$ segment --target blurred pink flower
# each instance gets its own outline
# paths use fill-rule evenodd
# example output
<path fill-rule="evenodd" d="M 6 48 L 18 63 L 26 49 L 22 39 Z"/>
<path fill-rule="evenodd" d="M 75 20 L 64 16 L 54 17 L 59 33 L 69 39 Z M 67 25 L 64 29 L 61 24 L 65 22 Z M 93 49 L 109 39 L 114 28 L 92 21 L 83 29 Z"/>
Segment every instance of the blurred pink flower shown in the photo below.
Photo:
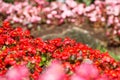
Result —
<path fill-rule="evenodd" d="M 30 80 L 28 79 L 29 73 L 28 69 L 24 66 L 16 66 L 11 68 L 10 68 L 6 74 L 6 76 L 7 80 L 21 80 L 25 79 L 26 80 Z"/>
<path fill-rule="evenodd" d="M 117 17 L 115 17 L 114 21 L 115 23 L 119 23 L 119 18 Z"/>
<path fill-rule="evenodd" d="M 0 80 L 7 80 L 5 76 L 0 76 Z"/>
<path fill-rule="evenodd" d="M 56 2 L 52 2 L 51 5 L 51 9 L 54 10 L 52 9 L 57 9 L 59 7 L 57 3 Z"/>
<path fill-rule="evenodd" d="M 79 4 L 78 6 L 72 9 L 73 14 L 74 13 L 79 13 L 77 14 L 82 15 L 84 12 L 84 8 L 85 10 L 84 5 L 85 4 Z"/>
<path fill-rule="evenodd" d="M 72 75 L 72 76 L 70 80 L 85 80 L 87 79 L 83 78 L 76 74 Z"/>
<path fill-rule="evenodd" d="M 57 14 L 57 10 L 56 12 L 55 10 L 51 12 L 51 14 L 56 15 Z"/>
<path fill-rule="evenodd" d="M 114 16 L 112 15 L 108 17 L 108 22 L 109 26 L 111 24 L 113 24 L 114 18 Z"/>
<path fill-rule="evenodd" d="M 42 73 L 39 79 L 40 80 L 63 80 L 64 79 L 64 75 L 65 75 L 63 66 L 61 65 L 57 62 L 53 63 L 44 71 L 46 72 L 43 72 L 43 75 Z"/>
<path fill-rule="evenodd" d="M 85 12 L 88 12 L 94 9 L 95 9 L 95 5 L 91 4 L 93 5 L 88 6 L 85 8 Z"/>
<path fill-rule="evenodd" d="M 68 10 L 68 6 L 64 4 L 62 4 L 60 8 L 60 10 L 64 11 Z"/>
<path fill-rule="evenodd" d="M 47 25 L 48 24 L 51 24 L 51 20 L 46 20 Z"/>
<path fill-rule="evenodd" d="M 51 10 L 51 8 L 49 7 L 47 7 L 43 9 L 43 12 L 50 12 Z"/>
<path fill-rule="evenodd" d="M 120 34 L 120 28 L 117 33 L 118 33 L 119 36 Z"/>
<path fill-rule="evenodd" d="M 79 76 L 84 78 L 85 80 L 94 79 L 97 77 L 98 77 L 98 71 L 96 67 L 94 65 L 86 63 L 81 64 L 79 67 L 76 68 L 76 74 L 79 75 Z"/>
<path fill-rule="evenodd" d="M 114 4 L 120 3 L 120 0 L 105 0 L 106 5 L 107 4 L 111 4 L 109 5 Z"/>
<path fill-rule="evenodd" d="M 77 6 L 77 2 L 76 2 L 73 0 L 66 0 L 65 3 L 71 8 L 73 8 Z"/>
<path fill-rule="evenodd" d="M 114 8 L 114 11 L 113 12 L 115 16 L 118 16 L 120 13 L 120 4 L 118 7 L 117 4 Z"/>
<path fill-rule="evenodd" d="M 103 17 L 101 17 L 101 21 L 104 22 L 105 22 L 106 19 Z"/>
<path fill-rule="evenodd" d="M 53 17 L 53 15 L 52 14 L 48 14 L 47 17 L 48 19 L 52 19 Z"/>
<path fill-rule="evenodd" d="M 92 16 L 91 18 L 90 16 L 90 21 L 94 22 L 98 21 L 97 20 L 96 16 Z"/>

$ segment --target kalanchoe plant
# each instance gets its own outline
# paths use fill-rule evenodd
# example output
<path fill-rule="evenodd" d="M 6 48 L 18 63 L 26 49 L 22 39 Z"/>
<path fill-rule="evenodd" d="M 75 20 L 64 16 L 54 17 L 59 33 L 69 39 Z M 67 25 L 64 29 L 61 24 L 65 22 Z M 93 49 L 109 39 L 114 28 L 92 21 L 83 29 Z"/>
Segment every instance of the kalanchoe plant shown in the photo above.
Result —
<path fill-rule="evenodd" d="M 115 61 L 107 52 L 102 53 L 98 50 L 94 50 L 91 48 L 81 43 L 77 43 L 76 41 L 69 38 L 65 38 L 63 41 L 61 38 L 58 38 L 51 40 L 44 41 L 40 38 L 34 38 L 31 36 L 29 31 L 24 31 L 22 28 L 18 27 L 14 29 L 11 27 L 9 22 L 4 22 L 2 27 L 0 29 L 0 79 L 11 80 L 16 80 L 16 78 L 19 80 L 23 79 L 30 80 L 49 80 L 44 77 L 48 77 L 51 79 L 56 80 L 81 80 L 79 79 L 86 80 L 92 79 L 97 80 L 101 79 L 112 80 L 119 80 L 120 78 L 120 74 L 119 76 L 120 70 L 120 62 Z"/>

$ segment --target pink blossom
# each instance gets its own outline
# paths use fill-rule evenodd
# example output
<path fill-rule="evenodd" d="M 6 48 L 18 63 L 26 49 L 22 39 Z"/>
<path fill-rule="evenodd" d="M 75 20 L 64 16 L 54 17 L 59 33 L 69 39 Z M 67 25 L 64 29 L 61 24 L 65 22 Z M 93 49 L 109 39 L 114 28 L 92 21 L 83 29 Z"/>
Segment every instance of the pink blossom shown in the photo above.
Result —
<path fill-rule="evenodd" d="M 114 16 L 112 15 L 113 16 L 109 16 L 108 19 L 108 24 L 113 24 Z"/>
<path fill-rule="evenodd" d="M 104 22 L 105 22 L 105 18 L 103 17 L 101 17 L 101 21 Z"/>
<path fill-rule="evenodd" d="M 54 10 L 52 9 L 57 9 L 58 8 L 58 4 L 56 2 L 52 2 L 51 5 L 51 9 Z"/>
<path fill-rule="evenodd" d="M 74 13 L 79 13 L 77 14 L 82 15 L 84 12 L 84 8 L 85 10 L 84 5 L 85 4 L 80 4 L 71 11 Z"/>
<path fill-rule="evenodd" d="M 88 12 L 94 9 L 95 9 L 95 5 L 90 5 L 89 7 L 88 5 L 85 9 L 86 12 Z"/>
<path fill-rule="evenodd" d="M 117 33 L 118 33 L 119 36 L 120 34 L 120 28 Z"/>
<path fill-rule="evenodd" d="M 75 19 L 71 19 L 71 22 L 75 22 Z"/>
<path fill-rule="evenodd" d="M 111 15 L 113 12 L 113 8 L 111 6 L 107 6 L 106 9 L 106 14 Z"/>
<path fill-rule="evenodd" d="M 29 71 L 28 70 L 25 66 L 16 66 L 11 68 L 10 68 L 6 74 L 6 76 L 7 80 L 21 80 L 25 79 L 28 80 Z"/>
<path fill-rule="evenodd" d="M 73 8 L 77 6 L 77 2 L 76 2 L 73 0 L 66 0 L 65 3 L 71 8 Z"/>
<path fill-rule="evenodd" d="M 51 24 L 51 21 L 49 20 L 46 21 L 47 24 Z"/>
<path fill-rule="evenodd" d="M 58 15 L 54 15 L 55 18 L 60 19 L 61 17 L 61 16 L 57 14 Z"/>
<path fill-rule="evenodd" d="M 64 78 L 64 73 L 65 75 L 64 70 L 64 69 L 62 65 L 61 66 L 58 62 L 54 62 L 56 63 L 53 63 L 47 68 L 45 72 L 44 71 L 42 75 L 41 75 L 39 80 L 63 80 Z"/>
<path fill-rule="evenodd" d="M 0 76 L 0 80 L 7 80 L 5 76 Z"/>
<path fill-rule="evenodd" d="M 62 6 L 61 4 L 60 10 L 65 11 L 69 10 L 67 6 L 68 5 L 63 4 Z"/>
<path fill-rule="evenodd" d="M 53 15 L 52 14 L 48 14 L 47 17 L 48 19 L 52 19 L 53 17 Z"/>
<path fill-rule="evenodd" d="M 94 22 L 98 21 L 97 20 L 96 16 L 92 16 L 94 17 L 90 17 L 90 21 Z"/>
<path fill-rule="evenodd" d="M 111 4 L 109 5 L 114 4 L 120 3 L 120 0 L 105 0 L 106 5 L 107 4 Z"/>
<path fill-rule="evenodd" d="M 93 79 L 97 77 L 98 75 L 98 71 L 96 67 L 91 64 L 85 63 L 81 64 L 77 69 L 76 67 L 76 74 L 86 79 L 87 80 L 91 79 L 92 78 Z"/>
<path fill-rule="evenodd" d="M 56 12 L 55 10 L 51 12 L 51 14 L 56 15 L 57 14 L 57 10 Z"/>
<path fill-rule="evenodd" d="M 64 21 L 64 19 L 60 19 L 59 24 L 62 24 Z"/>
<path fill-rule="evenodd" d="M 51 8 L 49 7 L 47 7 L 43 9 L 43 12 L 50 12 L 51 10 Z"/>
<path fill-rule="evenodd" d="M 99 0 L 95 0 L 94 4 L 99 5 L 105 3 Z"/>
<path fill-rule="evenodd" d="M 119 20 L 116 16 L 114 20 L 115 23 L 119 23 Z"/>
<path fill-rule="evenodd" d="M 113 12 L 115 16 L 118 16 L 120 13 L 120 6 L 115 6 L 114 8 L 114 12 Z"/>
<path fill-rule="evenodd" d="M 87 80 L 85 78 L 78 76 L 80 75 L 75 74 L 73 75 L 72 76 L 70 80 Z"/>
<path fill-rule="evenodd" d="M 118 33 L 117 32 L 116 30 L 113 30 L 113 33 L 114 35 Z"/>

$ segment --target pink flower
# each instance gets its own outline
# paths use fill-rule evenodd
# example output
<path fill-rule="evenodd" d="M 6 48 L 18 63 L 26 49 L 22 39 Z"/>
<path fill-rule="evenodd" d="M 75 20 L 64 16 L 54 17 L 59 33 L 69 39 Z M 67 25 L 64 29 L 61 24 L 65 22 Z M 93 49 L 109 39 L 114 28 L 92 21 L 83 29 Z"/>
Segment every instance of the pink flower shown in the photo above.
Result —
<path fill-rule="evenodd" d="M 64 75 L 65 75 L 63 66 L 61 65 L 57 62 L 56 62 L 54 63 L 53 63 L 47 68 L 45 72 L 42 72 L 44 73 L 40 76 L 39 80 L 63 80 L 64 79 Z"/>
<path fill-rule="evenodd" d="M 108 22 L 109 26 L 111 24 L 113 24 L 114 18 L 114 16 L 112 15 L 108 17 Z"/>
<path fill-rule="evenodd" d="M 52 19 L 53 17 L 53 15 L 52 14 L 48 14 L 47 17 L 48 19 Z"/>
<path fill-rule="evenodd" d="M 5 76 L 0 76 L 0 80 L 7 80 Z"/>
<path fill-rule="evenodd" d="M 65 3 L 71 8 L 73 8 L 77 6 L 77 2 L 76 2 L 73 0 L 66 0 Z"/>
<path fill-rule="evenodd" d="M 85 63 L 82 64 L 78 67 L 76 69 L 76 74 L 80 76 L 81 77 L 85 78 L 85 80 L 88 80 L 92 78 L 93 79 L 97 77 L 98 75 L 98 71 L 96 67 L 91 64 Z"/>
<path fill-rule="evenodd" d="M 6 76 L 7 80 L 24 80 L 22 79 L 28 80 L 29 71 L 28 70 L 25 66 L 16 66 L 11 68 L 10 68 L 6 74 Z"/>
<path fill-rule="evenodd" d="M 79 4 L 78 6 L 73 9 L 72 10 L 73 13 L 79 13 L 77 14 L 82 15 L 84 12 L 84 8 L 85 10 L 84 5 L 85 4 Z"/>
<path fill-rule="evenodd" d="M 101 17 L 101 21 L 104 22 L 105 22 L 105 18 L 103 17 Z"/>
<path fill-rule="evenodd" d="M 115 23 L 119 23 L 119 18 L 117 17 L 115 17 L 114 21 Z"/>
<path fill-rule="evenodd" d="M 113 30 L 113 34 L 116 35 L 117 33 L 117 31 L 115 30 Z"/>
<path fill-rule="evenodd" d="M 61 4 L 60 10 L 64 11 L 68 10 L 68 9 L 67 5 L 63 4 L 62 6 Z"/>
<path fill-rule="evenodd" d="M 54 15 L 55 18 L 60 19 L 62 17 L 59 15 Z"/>
<path fill-rule="evenodd" d="M 105 0 L 105 3 L 108 4 L 115 4 L 120 3 L 120 0 Z"/>
<path fill-rule="evenodd" d="M 95 4 L 94 6 L 93 4 L 85 8 L 85 11 L 88 12 L 94 9 L 95 9 Z"/>
<path fill-rule="evenodd" d="M 52 9 L 57 9 L 59 7 L 57 3 L 56 2 L 52 2 L 51 5 L 51 9 L 54 10 Z"/>
<path fill-rule="evenodd" d="M 46 20 L 47 25 L 48 24 L 51 24 L 51 21 L 50 20 Z"/>
<path fill-rule="evenodd" d="M 56 12 L 55 10 L 51 12 L 51 14 L 56 15 L 57 14 L 57 10 Z"/>
<path fill-rule="evenodd" d="M 51 10 L 51 8 L 49 7 L 47 7 L 43 9 L 43 12 L 50 12 Z"/>
<path fill-rule="evenodd" d="M 120 28 L 118 31 L 118 35 L 120 35 Z"/>
<path fill-rule="evenodd" d="M 71 80 L 85 80 L 87 79 L 83 78 L 76 74 L 74 74 L 73 76 L 72 74 Z"/>
<path fill-rule="evenodd" d="M 92 16 L 94 17 L 90 17 L 90 21 L 94 22 L 98 21 L 97 20 L 96 16 Z"/>
<path fill-rule="evenodd" d="M 117 4 L 114 8 L 114 11 L 113 12 L 115 16 L 118 16 L 120 13 L 120 4 L 118 7 Z"/>
<path fill-rule="evenodd" d="M 94 4 L 95 3 L 97 5 L 98 5 L 105 3 L 99 0 L 95 0 Z"/>

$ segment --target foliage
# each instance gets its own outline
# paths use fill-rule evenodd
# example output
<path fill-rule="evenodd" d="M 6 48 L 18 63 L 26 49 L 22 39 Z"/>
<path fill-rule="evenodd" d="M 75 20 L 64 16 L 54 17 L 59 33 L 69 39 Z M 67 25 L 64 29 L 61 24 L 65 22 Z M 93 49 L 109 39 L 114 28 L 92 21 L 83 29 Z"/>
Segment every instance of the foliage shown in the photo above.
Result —
<path fill-rule="evenodd" d="M 9 3 L 13 3 L 15 1 L 13 0 L 2 0 L 5 2 Z"/>
<path fill-rule="evenodd" d="M 120 61 L 120 55 L 119 54 L 117 55 L 113 52 L 108 50 L 106 47 L 99 45 L 98 44 L 97 49 L 100 50 L 102 52 L 109 52 L 110 56 L 112 56 L 115 60 Z"/>
<path fill-rule="evenodd" d="M 87 6 L 93 3 L 95 0 L 75 0 L 81 3 L 82 2 L 86 4 Z"/>

